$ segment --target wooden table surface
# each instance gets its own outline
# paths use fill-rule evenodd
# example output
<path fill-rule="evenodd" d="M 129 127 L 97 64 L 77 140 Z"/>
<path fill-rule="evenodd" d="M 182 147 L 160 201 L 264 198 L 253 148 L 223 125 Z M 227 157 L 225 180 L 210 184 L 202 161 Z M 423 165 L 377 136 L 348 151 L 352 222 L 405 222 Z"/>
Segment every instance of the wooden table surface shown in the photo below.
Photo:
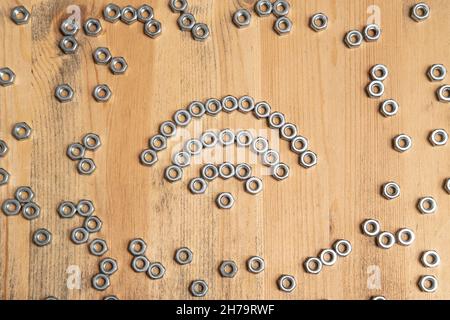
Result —
<path fill-rule="evenodd" d="M 231 14 L 240 7 L 252 8 L 255 1 L 189 0 L 192 14 L 211 27 L 211 36 L 205 43 L 193 41 L 188 33 L 180 32 L 166 0 L 151 0 L 157 19 L 163 23 L 163 35 L 154 41 L 143 34 L 142 24 L 103 23 L 104 33 L 96 39 L 78 33 L 80 48 L 76 55 L 63 55 L 58 47 L 60 23 L 72 13 L 80 13 L 81 20 L 100 16 L 107 1 L 6 0 L 0 3 L 0 65 L 12 68 L 18 77 L 14 86 L 0 88 L 0 136 L 11 149 L 0 165 L 11 173 L 9 185 L 0 187 L 0 202 L 12 197 L 17 186 L 31 186 L 42 209 L 41 218 L 30 222 L 21 217 L 0 216 L 0 299 L 42 299 L 50 295 L 63 299 L 99 299 L 113 293 L 121 299 L 190 299 L 188 287 L 192 280 L 203 279 L 209 283 L 208 299 L 363 299 L 382 294 L 389 299 L 450 299 L 450 232 L 450 197 L 443 189 L 443 180 L 450 176 L 450 145 L 434 149 L 426 139 L 431 130 L 439 128 L 450 130 L 450 106 L 438 102 L 434 93 L 442 83 L 430 83 L 425 74 L 430 65 L 441 62 L 450 68 L 450 1 L 426 0 L 431 7 L 431 18 L 420 24 L 408 18 L 413 0 L 322 0 L 316 1 L 292 0 L 290 17 L 295 25 L 291 34 L 281 38 L 272 31 L 274 17 L 260 18 L 253 14 L 251 27 L 238 30 L 231 22 Z M 238 180 L 212 182 L 206 195 L 194 196 L 186 189 L 190 179 L 198 175 L 200 164 L 208 160 L 206 155 L 185 171 L 183 182 L 171 184 L 162 179 L 164 169 L 170 162 L 170 151 L 161 153 L 156 167 L 143 167 L 137 158 L 161 123 L 190 102 L 228 95 L 252 95 L 257 101 L 266 100 L 298 127 L 320 159 L 318 165 L 309 171 L 301 167 L 285 141 L 279 143 L 281 158 L 291 167 L 290 178 L 280 183 L 265 174 L 259 163 L 254 164 L 255 175 L 263 176 L 264 192 L 257 196 L 248 195 Z M 69 239 L 70 230 L 82 224 L 81 218 L 62 220 L 55 211 L 61 200 L 77 201 L 84 198 L 93 200 L 104 227 L 96 237 L 105 238 L 110 248 L 108 255 L 119 261 L 119 272 L 111 277 L 111 286 L 105 293 L 92 290 L 89 279 L 98 271 L 99 259 L 89 254 L 87 245 L 75 246 Z M 416 240 L 412 246 L 382 250 L 360 232 L 360 223 L 367 218 L 378 218 L 384 230 L 394 232 L 403 226 L 415 230 Z M 383 118 L 378 111 L 379 99 L 369 99 L 365 93 L 370 67 L 378 62 L 387 65 L 390 72 L 384 97 L 397 99 L 401 112 L 394 118 Z M 92 155 L 98 167 L 93 176 L 81 176 L 65 154 L 68 144 L 79 141 L 88 131 L 101 135 L 102 147 Z M 237 112 L 198 120 L 180 135 L 184 138 L 210 129 L 267 129 L 265 122 Z M 132 271 L 127 246 L 130 239 L 141 236 L 148 242 L 148 259 L 164 263 L 168 273 L 157 282 Z M 330 246 L 337 239 L 349 239 L 353 245 L 353 253 L 317 275 L 306 274 L 302 267 L 303 260 Z M 381 40 L 354 50 L 347 49 L 342 41 L 347 30 L 363 28 L 371 18 L 374 3 L 383 29 Z M 91 56 L 94 48 L 106 45 L 115 56 L 124 56 L 129 65 L 126 75 L 113 76 L 106 66 L 95 65 Z M 29 25 L 17 26 L 8 18 L 11 8 L 22 3 L 33 13 Z M 310 15 L 324 11 L 331 21 L 327 31 L 315 34 L 307 25 Z M 421 251 L 437 249 L 442 259 L 440 268 L 426 270 L 419 261 Z M 413 148 L 402 155 L 392 150 L 391 139 L 402 132 L 413 137 Z M 429 216 L 421 215 L 416 208 L 418 198 L 431 195 L 438 201 L 438 213 Z M 63 105 L 53 97 L 55 86 L 67 82 L 75 89 L 74 101 Z M 436 294 L 421 293 L 417 285 L 420 275 L 434 274 L 440 282 Z M 43 226 L 53 233 L 52 245 L 40 248 L 31 243 L 32 232 Z M 402 197 L 390 202 L 380 196 L 380 186 L 387 181 L 399 182 Z M 299 287 L 290 295 L 279 291 L 275 282 L 281 274 L 295 275 Z M 96 103 L 91 94 L 95 84 L 108 83 L 114 96 L 107 104 Z M 34 129 L 30 140 L 16 141 L 11 134 L 12 125 L 25 120 Z M 185 245 L 195 253 L 192 265 L 180 266 L 172 260 L 176 249 Z M 264 257 L 267 269 L 257 276 L 246 271 L 245 261 L 255 254 Z M 221 278 L 217 269 L 222 260 L 235 260 L 240 270 L 234 279 Z M 219 210 L 214 203 L 216 194 L 231 191 L 237 200 L 232 210 Z M 143 1 L 115 0 L 116 4 L 140 6 Z M 179 147 L 181 139 L 171 139 L 169 150 Z M 77 270 L 81 272 L 81 287 L 74 286 Z M 231 161 L 236 162 L 236 150 L 231 147 Z"/>

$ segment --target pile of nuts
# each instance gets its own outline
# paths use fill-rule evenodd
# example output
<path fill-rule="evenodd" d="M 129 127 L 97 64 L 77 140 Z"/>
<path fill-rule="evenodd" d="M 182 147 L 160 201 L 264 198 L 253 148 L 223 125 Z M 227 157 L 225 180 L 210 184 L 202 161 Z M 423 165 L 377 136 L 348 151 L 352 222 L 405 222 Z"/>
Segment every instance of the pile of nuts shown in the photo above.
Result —
<path fill-rule="evenodd" d="M 58 215 L 63 219 L 71 219 L 78 215 L 84 219 L 82 226 L 74 228 L 70 233 L 70 240 L 76 245 L 80 245 L 89 243 L 88 248 L 89 252 L 94 256 L 99 257 L 104 256 L 109 250 L 107 243 L 104 239 L 96 238 L 89 242 L 89 238 L 93 234 L 101 232 L 103 222 L 98 216 L 94 215 L 95 209 L 94 203 L 90 200 L 86 199 L 81 199 L 75 204 L 74 202 L 65 200 L 60 203 L 57 209 Z M 118 269 L 117 261 L 111 258 L 104 258 L 99 263 L 100 272 L 92 277 L 91 281 L 93 288 L 99 291 L 105 291 L 110 285 L 110 276 L 115 273 Z M 117 299 L 115 296 L 105 298 Z"/>
<path fill-rule="evenodd" d="M 181 31 L 191 32 L 192 38 L 197 41 L 206 41 L 210 34 L 210 31 L 208 25 L 204 23 L 197 23 L 194 15 L 188 11 L 189 4 L 187 0 L 169 0 L 169 6 L 172 11 L 179 14 L 179 18 L 177 19 L 177 23 Z"/>
<path fill-rule="evenodd" d="M 21 211 L 24 218 L 28 220 L 34 220 L 40 217 L 41 209 L 38 204 L 34 202 L 35 195 L 31 187 L 25 186 L 21 186 L 16 189 L 14 199 L 8 199 L 4 201 L 2 205 L 2 209 L 3 213 L 7 216 L 13 216 L 18 215 Z"/>
<path fill-rule="evenodd" d="M 93 51 L 93 58 L 95 63 L 101 65 L 109 65 L 109 68 L 112 74 L 116 75 L 120 75 L 125 74 L 128 68 L 128 65 L 124 57 L 113 57 L 109 49 L 105 47 L 100 47 Z"/>
<path fill-rule="evenodd" d="M 374 42 L 379 40 L 381 36 L 382 31 L 379 25 L 373 23 L 365 26 L 362 33 L 358 30 L 352 30 L 346 33 L 344 41 L 348 48 L 352 49 L 357 48 L 361 46 L 364 40 L 367 42 Z"/>
<path fill-rule="evenodd" d="M 0 168 L 0 186 L 5 185 L 9 182 L 9 180 L 10 174 L 4 168 Z M 2 158 L 6 156 L 9 150 L 9 148 L 7 144 L 4 140 L 0 140 L 0 158 Z"/>
<path fill-rule="evenodd" d="M 435 268 L 439 267 L 441 259 L 437 251 L 433 250 L 430 250 L 422 252 L 420 260 L 424 268 Z M 433 293 L 437 291 L 438 287 L 438 281 L 436 277 L 432 275 L 424 275 L 419 278 L 418 285 L 420 289 L 424 292 L 429 293 Z"/>
<path fill-rule="evenodd" d="M 116 260 L 111 258 L 103 258 L 99 263 L 99 270 L 100 272 L 92 277 L 91 282 L 93 288 L 98 291 L 105 291 L 110 285 L 110 277 L 118 271 L 118 264 Z M 117 300 L 116 296 L 111 296 L 104 299 L 111 300 Z"/>
<path fill-rule="evenodd" d="M 385 91 L 384 82 L 389 76 L 389 70 L 385 65 L 381 64 L 377 64 L 371 68 L 369 73 L 371 81 L 366 88 L 367 95 L 371 98 L 381 98 L 384 94 Z"/>
<path fill-rule="evenodd" d="M 89 175 L 93 174 L 96 169 L 95 163 L 93 159 L 85 157 L 86 151 L 96 151 L 101 146 L 101 142 L 100 138 L 97 134 L 91 133 L 87 133 L 83 138 L 81 143 L 73 143 L 68 146 L 66 153 L 69 159 L 74 161 L 78 161 L 77 168 L 78 172 L 82 175 Z"/>
<path fill-rule="evenodd" d="M 266 17 L 272 14 L 277 18 L 274 24 L 273 28 L 276 33 L 281 36 L 290 33 L 292 29 L 293 23 L 287 16 L 290 10 L 290 5 L 288 1 L 284 0 L 277 0 L 273 3 L 269 0 L 259 0 L 255 3 L 254 10 L 259 17 Z M 232 17 L 232 21 L 236 27 L 241 28 L 245 28 L 250 26 L 252 17 L 250 11 L 242 8 L 238 10 L 234 13 Z"/>
<path fill-rule="evenodd" d="M 77 52 L 79 45 L 77 40 L 75 37 L 78 32 L 80 28 L 77 22 L 74 18 L 68 18 L 61 23 L 60 30 L 64 37 L 60 40 L 59 45 L 60 48 L 64 54 L 74 54 Z"/>
<path fill-rule="evenodd" d="M 151 262 L 146 256 L 147 243 L 141 238 L 137 238 L 130 241 L 128 248 L 128 250 L 133 257 L 131 264 L 133 270 L 137 273 L 146 273 L 149 278 L 153 280 L 158 280 L 163 278 L 165 274 L 166 270 L 162 263 L 158 262 Z"/>
<path fill-rule="evenodd" d="M 144 24 L 144 32 L 148 37 L 152 38 L 156 38 L 161 35 L 162 31 L 162 26 L 160 22 L 154 17 L 154 12 L 153 8 L 149 5 L 145 4 L 141 6 L 137 9 L 130 5 L 121 8 L 115 4 L 111 3 L 104 8 L 103 12 L 103 16 L 106 21 L 111 23 L 115 23 L 119 20 L 128 25 L 130 25 L 138 21 Z"/>
<path fill-rule="evenodd" d="M 327 249 L 323 249 L 320 253 L 318 257 L 310 257 L 306 259 L 303 265 L 306 272 L 312 274 L 319 274 L 322 270 L 324 266 L 333 266 L 337 261 L 337 257 L 347 257 L 352 251 L 352 247 L 351 243 L 347 240 L 342 239 L 334 242 L 331 248 Z"/>
<path fill-rule="evenodd" d="M 397 243 L 402 246 L 408 246 L 412 245 L 415 240 L 415 236 L 414 232 L 410 229 L 406 228 L 399 229 L 395 234 L 395 235 L 387 231 L 381 231 L 381 225 L 377 220 L 373 219 L 366 219 L 361 225 L 361 229 L 363 234 L 369 237 L 374 237 L 376 240 L 376 245 L 383 249 L 389 249 L 393 247 Z"/>
<path fill-rule="evenodd" d="M 39 205 L 34 201 L 35 194 L 31 187 L 27 186 L 21 186 L 16 189 L 14 199 L 8 199 L 3 202 L 1 209 L 5 216 L 17 216 L 21 212 L 23 217 L 28 221 L 35 220 L 39 218 L 41 214 L 41 209 Z M 32 239 L 33 243 L 37 246 L 42 247 L 50 244 L 52 240 L 52 235 L 47 229 L 41 228 L 33 232 Z M 2 173 L 0 170 L 0 176 Z"/>
<path fill-rule="evenodd" d="M 445 79 L 447 74 L 447 70 L 445 66 L 442 64 L 433 64 L 428 70 L 427 75 L 430 81 L 433 82 L 441 82 Z M 436 94 L 439 101 L 445 103 L 450 103 L 450 85 L 443 85 L 437 89 Z"/>

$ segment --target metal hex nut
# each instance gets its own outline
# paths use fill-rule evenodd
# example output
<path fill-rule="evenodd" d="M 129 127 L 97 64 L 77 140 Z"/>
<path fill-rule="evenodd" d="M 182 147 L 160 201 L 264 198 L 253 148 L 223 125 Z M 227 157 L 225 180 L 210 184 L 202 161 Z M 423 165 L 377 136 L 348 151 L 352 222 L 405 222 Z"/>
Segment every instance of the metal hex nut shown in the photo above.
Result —
<path fill-rule="evenodd" d="M 0 158 L 3 157 L 5 157 L 9 150 L 9 148 L 6 142 L 2 140 L 0 140 Z"/>
<path fill-rule="evenodd" d="M 105 20 L 111 23 L 114 23 L 120 20 L 121 15 L 121 11 L 120 7 L 115 4 L 111 3 L 104 8 L 103 12 L 103 16 Z"/>
<path fill-rule="evenodd" d="M 154 17 L 154 11 L 152 7 L 149 5 L 145 4 L 141 6 L 140 6 L 137 11 L 137 17 L 138 21 L 145 23 L 153 19 Z"/>
<path fill-rule="evenodd" d="M 112 93 L 109 87 L 105 84 L 101 84 L 96 86 L 93 91 L 93 96 L 97 102 L 105 102 L 109 101 L 112 95 Z"/>
<path fill-rule="evenodd" d="M 132 6 L 127 6 L 123 8 L 122 8 L 120 17 L 121 21 L 129 25 L 130 25 L 136 22 L 138 17 L 137 10 Z"/>
<path fill-rule="evenodd" d="M 385 183 L 382 187 L 382 195 L 385 199 L 390 200 L 392 200 L 398 198 L 401 194 L 400 186 L 396 183 L 394 182 L 387 182 L 389 183 Z"/>
<path fill-rule="evenodd" d="M 61 33 L 65 36 L 74 36 L 78 33 L 79 29 L 79 26 L 74 19 L 69 19 L 71 18 L 64 20 L 61 24 L 60 29 Z"/>
<path fill-rule="evenodd" d="M 411 149 L 412 145 L 412 138 L 409 136 L 405 134 L 400 134 L 393 139 L 393 146 L 396 151 L 402 153 L 407 151 Z"/>
<path fill-rule="evenodd" d="M 422 2 L 415 5 L 411 8 L 410 16 L 413 20 L 417 22 L 421 22 L 429 18 L 430 14 L 430 8 L 427 4 Z"/>
<path fill-rule="evenodd" d="M 321 13 L 316 13 L 318 14 L 314 14 L 310 19 L 310 28 L 317 32 L 323 31 L 323 30 L 327 29 L 328 25 L 328 18 L 325 14 Z"/>
<path fill-rule="evenodd" d="M 352 49 L 355 48 L 359 47 L 362 45 L 363 37 L 362 33 L 360 31 L 356 30 L 350 30 L 346 35 L 344 39 L 344 41 L 348 48 Z"/>
<path fill-rule="evenodd" d="M 70 85 L 66 84 L 62 84 L 62 85 L 57 86 L 55 90 L 55 97 L 62 103 L 64 103 L 72 101 L 74 96 L 74 92 Z"/>
<path fill-rule="evenodd" d="M 448 178 L 445 180 L 444 187 L 445 191 L 450 194 L 450 178 Z"/>
<path fill-rule="evenodd" d="M 30 18 L 30 12 L 23 6 L 17 6 L 11 10 L 11 14 L 10 15 L 12 21 L 18 25 L 20 25 L 27 24 Z"/>
<path fill-rule="evenodd" d="M 31 136 L 32 130 L 30 126 L 26 123 L 25 122 L 21 122 L 14 125 L 12 132 L 12 134 L 18 141 L 27 139 Z"/>
<path fill-rule="evenodd" d="M 7 86 L 12 85 L 15 81 L 16 76 L 15 74 L 10 68 L 6 67 L 0 69 L 0 85 L 4 87 Z"/>
<path fill-rule="evenodd" d="M 239 28 L 244 28 L 249 26 L 251 22 L 251 14 L 248 10 L 244 9 L 238 9 L 234 14 L 232 20 L 235 25 Z"/>
<path fill-rule="evenodd" d="M 254 9 L 258 16 L 262 17 L 266 17 L 272 14 L 273 7 L 271 1 L 269 0 L 258 0 L 255 4 Z"/>
<path fill-rule="evenodd" d="M 275 21 L 274 25 L 274 29 L 277 34 L 281 36 L 281 35 L 285 35 L 291 32 L 292 28 L 292 24 L 291 20 L 287 17 L 286 16 L 282 16 Z"/>
<path fill-rule="evenodd" d="M 210 34 L 209 26 L 204 23 L 196 23 L 193 27 L 191 31 L 192 36 L 195 41 L 206 41 Z"/>
<path fill-rule="evenodd" d="M 74 143 L 69 145 L 66 151 L 66 156 L 67 154 L 68 158 L 75 161 L 75 160 L 79 160 L 83 159 L 85 155 L 86 149 L 82 144 L 78 143 Z"/>
<path fill-rule="evenodd" d="M 126 61 L 123 57 L 115 57 L 111 59 L 110 64 L 110 68 L 111 72 L 115 75 L 120 75 L 125 73 L 128 68 L 128 65 Z"/>
<path fill-rule="evenodd" d="M 450 103 L 450 85 L 442 85 L 437 91 L 437 95 L 440 102 L 446 103 Z"/>
<path fill-rule="evenodd" d="M 276 0 L 272 5 L 272 13 L 277 17 L 282 17 L 288 15 L 290 10 L 290 5 L 288 1 L 284 0 Z"/>
<path fill-rule="evenodd" d="M 10 174 L 4 169 L 2 168 L 0 168 L 0 186 L 3 185 L 7 184 L 9 181 Z"/>
<path fill-rule="evenodd" d="M 162 26 L 160 22 L 157 20 L 153 19 L 145 23 L 144 28 L 144 33 L 151 38 L 155 38 L 161 35 L 162 31 Z"/>
<path fill-rule="evenodd" d="M 73 54 L 77 52 L 78 48 L 78 43 L 74 36 L 64 36 L 61 40 L 59 44 L 61 50 L 66 54 Z"/>
<path fill-rule="evenodd" d="M 442 81 L 445 79 L 447 72 L 447 71 L 444 65 L 442 64 L 434 64 L 428 69 L 427 74 L 428 77 L 430 81 L 435 82 Z"/>
<path fill-rule="evenodd" d="M 173 13 L 181 13 L 185 12 L 188 8 L 188 4 L 187 0 L 170 0 L 169 2 L 169 6 Z"/>
<path fill-rule="evenodd" d="M 102 31 L 102 27 L 101 23 L 98 19 L 92 18 L 90 18 L 85 22 L 84 27 L 85 35 L 95 37 L 99 35 Z"/>
<path fill-rule="evenodd" d="M 80 175 L 92 175 L 96 169 L 96 165 L 94 161 L 92 159 L 88 158 L 83 158 L 78 162 L 77 169 Z"/>
<path fill-rule="evenodd" d="M 112 57 L 112 55 L 109 49 L 105 47 L 98 47 L 93 53 L 93 58 L 95 63 L 98 64 L 102 65 L 106 65 L 111 61 Z"/>
<path fill-rule="evenodd" d="M 219 269 L 221 276 L 225 278 L 232 278 L 237 274 L 238 270 L 238 268 L 235 262 L 230 260 L 226 260 L 228 261 L 223 261 L 220 266 Z"/>
<path fill-rule="evenodd" d="M 182 13 L 177 20 L 177 23 L 181 31 L 191 31 L 196 22 L 196 20 L 194 16 L 190 13 Z"/>

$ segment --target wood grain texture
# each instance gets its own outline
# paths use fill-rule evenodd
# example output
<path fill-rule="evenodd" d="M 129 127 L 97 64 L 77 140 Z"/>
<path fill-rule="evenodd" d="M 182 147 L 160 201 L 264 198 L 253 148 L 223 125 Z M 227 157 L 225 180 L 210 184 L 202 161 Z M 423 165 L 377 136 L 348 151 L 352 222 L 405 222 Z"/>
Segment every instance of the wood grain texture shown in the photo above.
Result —
<path fill-rule="evenodd" d="M 0 201 L 10 198 L 18 186 L 31 185 L 43 212 L 41 218 L 31 223 L 20 217 L 0 216 L 0 299 L 41 299 L 51 295 L 64 299 L 97 299 L 113 293 L 123 299 L 168 299 L 191 298 L 187 289 L 191 280 L 204 278 L 211 286 L 207 299 L 364 299 L 381 294 L 390 299 L 450 299 L 449 245 L 449 226 L 450 197 L 442 188 L 444 179 L 450 176 L 450 148 L 431 148 L 427 140 L 430 130 L 438 128 L 450 129 L 450 109 L 435 98 L 436 83 L 430 83 L 424 74 L 432 63 L 442 63 L 450 68 L 450 1 L 427 0 L 433 11 L 428 21 L 418 24 L 407 17 L 413 0 L 365 0 L 293 0 L 290 16 L 294 23 L 292 35 L 279 38 L 272 30 L 274 18 L 253 18 L 251 28 L 239 30 L 231 24 L 230 15 L 239 7 L 252 8 L 254 1 L 189 0 L 191 10 L 198 20 L 210 25 L 212 35 L 206 43 L 193 42 L 188 33 L 180 33 L 166 0 L 151 0 L 156 16 L 163 24 L 163 36 L 153 41 L 143 34 L 141 24 L 108 23 L 102 20 L 104 32 L 98 39 L 79 34 L 80 49 L 76 55 L 63 55 L 58 47 L 60 24 L 77 5 L 81 10 L 81 18 L 99 17 L 107 1 L 6 0 L 0 3 L 0 65 L 12 68 L 17 75 L 16 85 L 0 89 L 0 138 L 7 141 L 11 150 L 0 162 L 12 175 L 9 185 L 0 187 Z M 283 159 L 292 169 L 288 181 L 277 182 L 265 175 L 263 195 L 249 196 L 236 180 L 213 182 L 205 196 L 192 196 L 187 189 L 188 180 L 198 174 L 199 162 L 187 170 L 182 183 L 172 185 L 162 179 L 164 167 L 170 163 L 170 151 L 162 153 L 157 166 L 150 168 L 139 165 L 138 156 L 161 122 L 192 101 L 228 95 L 240 96 L 246 94 L 268 102 L 299 127 L 319 156 L 319 165 L 311 170 L 302 169 L 284 141 L 278 145 Z M 61 200 L 77 201 L 83 198 L 92 199 L 104 226 L 99 236 L 108 240 L 110 255 L 118 260 L 120 269 L 107 292 L 99 293 L 90 288 L 90 279 L 97 271 L 98 259 L 90 255 L 86 246 L 74 246 L 69 239 L 69 233 L 81 220 L 61 220 L 55 211 Z M 372 240 L 360 235 L 359 224 L 368 217 L 379 219 L 384 229 L 393 232 L 403 226 L 415 230 L 417 238 L 413 246 L 405 248 L 398 246 L 386 251 L 376 248 Z M 386 120 L 378 112 L 379 101 L 368 99 L 364 91 L 370 67 L 377 63 L 387 64 L 390 71 L 385 98 L 395 98 L 400 104 L 400 114 Z M 93 156 L 98 167 L 93 177 L 80 176 L 65 154 L 66 146 L 89 132 L 99 133 L 104 144 Z M 133 237 L 143 237 L 149 243 L 148 258 L 165 264 L 167 273 L 162 281 L 151 281 L 145 275 L 132 273 L 127 245 Z M 317 276 L 305 274 L 301 262 L 341 238 L 351 240 L 354 252 Z M 367 10 L 373 3 L 381 9 L 382 39 L 355 50 L 346 49 L 342 41 L 345 32 L 353 28 L 362 29 L 369 17 Z M 185 138 L 208 129 L 232 128 L 265 129 L 265 124 L 250 116 L 236 113 L 197 121 L 180 135 Z M 114 56 L 124 56 L 130 66 L 125 76 L 113 76 L 107 68 L 93 63 L 92 52 L 98 46 L 109 46 Z M 17 27 L 9 19 L 10 8 L 22 3 L 33 11 L 31 23 Z M 417 198 L 430 194 L 438 200 L 439 212 L 432 216 L 421 216 L 416 209 Z M 48 227 L 54 235 L 52 246 L 38 248 L 30 243 L 31 233 L 39 227 Z M 413 137 L 414 148 L 403 155 L 391 150 L 391 138 L 403 132 Z M 440 285 L 437 294 L 428 295 L 419 291 L 417 281 L 422 274 L 436 274 Z M 325 12 L 331 20 L 327 32 L 315 33 L 308 28 L 308 17 L 317 12 Z M 443 260 L 439 268 L 427 271 L 419 262 L 420 252 L 435 248 Z M 380 185 L 393 179 L 402 187 L 402 196 L 394 201 L 385 201 L 379 194 Z M 219 211 L 214 204 L 214 196 L 221 191 L 231 191 L 238 201 L 230 212 Z M 75 100 L 62 105 L 53 98 L 54 86 L 67 82 L 75 89 Z M 32 139 L 16 142 L 10 134 L 13 123 L 27 121 L 33 128 Z M 255 276 L 245 271 L 245 261 L 251 255 L 262 255 L 268 264 L 265 272 Z M 106 82 L 113 90 L 113 99 L 107 104 L 96 103 L 91 95 L 93 86 Z M 293 294 L 283 294 L 276 288 L 276 280 L 280 274 L 293 274 L 299 285 Z M 222 279 L 217 270 L 221 260 L 235 259 L 240 269 L 235 279 Z M 194 262 L 188 266 L 178 266 L 173 260 L 175 249 L 185 245 L 194 251 Z M 78 265 L 82 273 L 82 290 L 67 289 L 68 267 Z M 381 290 L 368 290 L 369 266 L 379 266 L 381 273 Z M 115 0 L 116 4 L 140 6 L 143 1 Z M 170 149 L 179 146 L 180 138 L 170 142 Z M 259 164 L 254 167 L 258 175 L 263 174 Z"/>

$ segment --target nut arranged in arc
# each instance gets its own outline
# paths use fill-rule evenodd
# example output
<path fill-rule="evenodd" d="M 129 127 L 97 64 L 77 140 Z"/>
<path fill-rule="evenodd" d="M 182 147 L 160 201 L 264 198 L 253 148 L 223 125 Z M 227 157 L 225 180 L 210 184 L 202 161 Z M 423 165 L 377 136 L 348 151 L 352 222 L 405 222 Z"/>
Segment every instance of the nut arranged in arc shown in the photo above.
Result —
<path fill-rule="evenodd" d="M 292 31 L 293 25 L 292 21 L 287 17 L 285 16 L 281 16 L 274 22 L 274 26 L 273 28 L 276 33 L 281 36 L 289 34 Z"/>
<path fill-rule="evenodd" d="M 247 27 L 250 25 L 251 21 L 251 14 L 248 10 L 244 9 L 238 9 L 233 15 L 233 22 L 238 28 L 242 28 Z"/>
<path fill-rule="evenodd" d="M 105 20 L 111 23 L 114 23 L 120 20 L 121 14 L 121 8 L 118 6 L 112 3 L 110 3 L 104 8 L 103 12 L 103 16 Z"/>
<path fill-rule="evenodd" d="M 157 20 L 156 19 L 152 19 L 152 20 L 146 22 L 144 26 L 144 33 L 151 38 L 156 38 L 161 35 L 162 31 L 162 27 L 161 23 Z"/>
<path fill-rule="evenodd" d="M 90 36 L 95 37 L 100 35 L 102 31 L 102 26 L 100 20 L 94 18 L 91 18 L 87 19 L 84 25 L 84 31 L 87 36 Z"/>
<path fill-rule="evenodd" d="M 129 25 L 130 25 L 136 22 L 137 20 L 138 14 L 137 16 L 137 11 L 133 6 L 129 5 L 127 6 L 126 6 L 121 9 L 121 13 L 120 17 L 121 21 Z"/>

